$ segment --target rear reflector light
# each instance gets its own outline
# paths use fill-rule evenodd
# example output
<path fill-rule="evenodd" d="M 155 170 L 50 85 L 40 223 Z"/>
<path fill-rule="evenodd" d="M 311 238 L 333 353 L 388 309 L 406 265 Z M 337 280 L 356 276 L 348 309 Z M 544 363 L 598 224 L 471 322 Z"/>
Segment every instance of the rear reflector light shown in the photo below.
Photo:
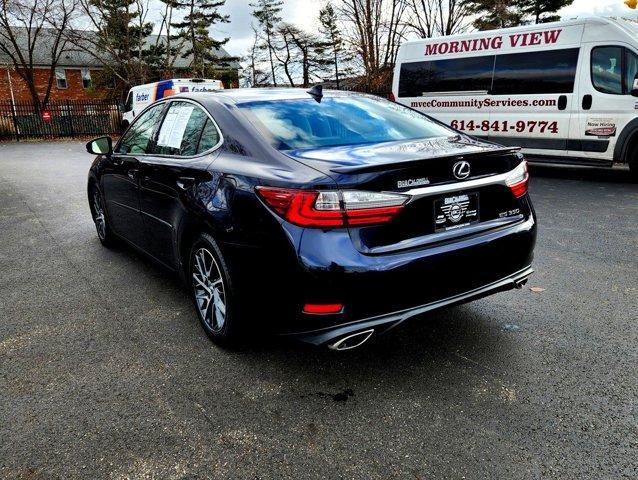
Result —
<path fill-rule="evenodd" d="M 342 312 L 343 308 L 343 304 L 336 303 L 334 304 L 305 304 L 303 307 L 303 313 L 312 314 L 337 314 Z"/>
<path fill-rule="evenodd" d="M 388 96 L 388 100 L 392 101 L 390 102 L 395 102 L 396 100 L 396 99 L 393 93 L 391 91 Z"/>
<path fill-rule="evenodd" d="M 517 198 L 519 198 L 526 194 L 528 190 L 528 184 L 529 176 L 527 168 L 527 161 L 522 161 L 511 173 L 508 177 L 506 181 L 507 186 L 509 187 L 513 195 Z"/>
<path fill-rule="evenodd" d="M 407 195 L 350 190 L 340 191 L 321 191 L 286 189 L 258 186 L 256 190 L 262 199 L 276 212 L 290 222 L 300 226 L 321 228 L 334 227 L 344 227 L 350 225 L 362 226 L 389 222 L 399 213 L 409 198 Z"/>

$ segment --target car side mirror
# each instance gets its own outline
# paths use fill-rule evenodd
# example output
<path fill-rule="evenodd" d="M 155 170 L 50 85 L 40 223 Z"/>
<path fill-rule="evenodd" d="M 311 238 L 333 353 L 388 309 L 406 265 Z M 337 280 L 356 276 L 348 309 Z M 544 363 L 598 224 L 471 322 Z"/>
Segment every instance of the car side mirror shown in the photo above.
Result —
<path fill-rule="evenodd" d="M 86 149 L 88 153 L 96 155 L 109 155 L 113 153 L 112 146 L 112 141 L 111 137 L 107 136 L 102 136 L 104 137 L 99 137 L 91 141 L 86 144 Z"/>
<path fill-rule="evenodd" d="M 633 97 L 638 97 L 638 74 L 636 74 L 636 75 L 634 78 L 632 88 L 630 91 L 630 95 L 635 96 Z"/>

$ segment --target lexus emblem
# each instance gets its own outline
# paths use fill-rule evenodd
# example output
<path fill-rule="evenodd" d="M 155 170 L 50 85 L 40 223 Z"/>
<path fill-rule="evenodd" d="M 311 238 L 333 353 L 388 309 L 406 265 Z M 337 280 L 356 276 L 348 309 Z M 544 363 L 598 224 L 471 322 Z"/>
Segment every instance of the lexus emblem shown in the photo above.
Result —
<path fill-rule="evenodd" d="M 470 166 L 469 162 L 463 160 L 455 163 L 452 168 L 452 172 L 455 178 L 461 180 L 467 178 L 470 174 Z"/>

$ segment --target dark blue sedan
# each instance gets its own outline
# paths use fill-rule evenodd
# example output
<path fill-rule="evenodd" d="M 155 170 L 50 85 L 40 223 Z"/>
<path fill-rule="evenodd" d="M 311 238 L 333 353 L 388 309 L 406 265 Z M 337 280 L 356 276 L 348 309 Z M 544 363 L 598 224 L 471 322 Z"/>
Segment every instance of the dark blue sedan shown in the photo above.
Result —
<path fill-rule="evenodd" d="M 87 143 L 88 152 L 98 155 L 89 171 L 88 190 L 90 206 L 100 241 L 107 246 L 123 240 L 182 276 L 190 291 L 203 329 L 214 342 L 227 345 L 254 331 L 274 333 L 337 349 L 350 349 L 409 318 L 436 309 L 520 286 L 529 278 L 536 234 L 535 214 L 527 191 L 528 177 L 526 163 L 519 152 L 464 135 L 414 110 L 376 97 L 317 89 L 237 89 L 214 93 L 177 95 L 152 104 L 138 116 L 114 147 L 106 136 Z"/>

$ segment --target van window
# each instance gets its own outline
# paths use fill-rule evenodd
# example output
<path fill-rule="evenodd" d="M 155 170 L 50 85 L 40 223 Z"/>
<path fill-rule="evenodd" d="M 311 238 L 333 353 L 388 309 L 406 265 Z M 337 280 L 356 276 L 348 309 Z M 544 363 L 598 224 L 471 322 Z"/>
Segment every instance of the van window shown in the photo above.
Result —
<path fill-rule="evenodd" d="M 494 62 L 494 55 L 487 56 L 405 63 L 401 66 L 399 82 L 399 97 L 418 97 L 430 92 L 488 91 L 491 87 L 492 74 Z"/>
<path fill-rule="evenodd" d="M 129 91 L 124 107 L 124 112 L 127 112 L 132 110 L 133 98 L 133 92 L 131 91 Z"/>
<path fill-rule="evenodd" d="M 499 55 L 496 57 L 492 90 L 494 95 L 511 94 L 573 93 L 573 89 L 579 50 L 578 48 L 569 49 L 531 52 Z"/>
<path fill-rule="evenodd" d="M 592 83 L 595 89 L 603 93 L 614 94 L 623 94 L 622 75 L 622 64 L 623 48 L 616 46 L 607 46 L 605 47 L 596 47 L 592 49 L 591 58 L 591 73 Z"/>
<path fill-rule="evenodd" d="M 634 80 L 638 72 L 638 56 L 633 52 L 625 48 L 625 93 L 629 93 L 633 90 Z"/>

